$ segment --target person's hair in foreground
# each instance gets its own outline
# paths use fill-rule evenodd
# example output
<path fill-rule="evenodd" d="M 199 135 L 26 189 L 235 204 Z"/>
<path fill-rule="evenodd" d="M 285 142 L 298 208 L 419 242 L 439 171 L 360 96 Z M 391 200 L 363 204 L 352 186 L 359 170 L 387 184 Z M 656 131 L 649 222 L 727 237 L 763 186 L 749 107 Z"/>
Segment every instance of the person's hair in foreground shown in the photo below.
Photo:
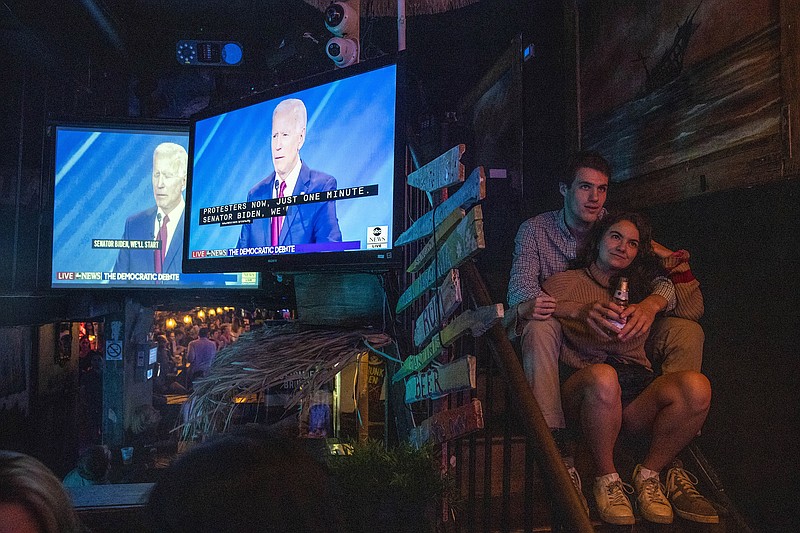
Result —
<path fill-rule="evenodd" d="M 40 533 L 70 533 L 80 531 L 79 523 L 69 496 L 58 478 L 42 463 L 36 459 L 22 453 L 0 450 L 0 531 L 9 532 L 36 531 Z M 31 520 L 35 525 L 35 529 L 25 529 L 25 525 L 30 525 Z"/>
<path fill-rule="evenodd" d="M 575 260 L 570 263 L 570 269 L 587 268 L 598 258 L 601 241 L 610 227 L 623 220 L 631 222 L 637 229 L 639 233 L 639 244 L 636 256 L 629 266 L 612 277 L 610 281 L 610 291 L 615 289 L 619 277 L 627 277 L 629 282 L 631 301 L 636 302 L 643 300 L 651 293 L 651 285 L 654 279 L 659 276 L 667 276 L 662 262 L 654 252 L 652 246 L 652 229 L 646 217 L 638 213 L 630 212 L 608 213 L 593 226 Z"/>
<path fill-rule="evenodd" d="M 146 522 L 150 531 L 160 533 L 195 532 L 236 532 L 247 531 L 270 532 L 300 531 L 329 532 L 341 531 L 329 475 L 326 468 L 305 451 L 299 441 L 274 437 L 258 427 L 245 427 L 219 436 L 194 448 L 170 467 L 153 488 L 146 507 Z"/>

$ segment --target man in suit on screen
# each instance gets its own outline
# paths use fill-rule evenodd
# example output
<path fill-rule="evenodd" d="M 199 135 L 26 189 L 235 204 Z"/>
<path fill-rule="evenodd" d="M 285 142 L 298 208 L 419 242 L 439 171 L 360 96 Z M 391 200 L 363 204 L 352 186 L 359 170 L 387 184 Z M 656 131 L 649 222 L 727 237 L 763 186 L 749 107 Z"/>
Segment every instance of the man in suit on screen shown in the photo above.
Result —
<path fill-rule="evenodd" d="M 184 147 L 175 143 L 167 142 L 158 145 L 154 151 L 152 177 L 153 193 L 156 205 L 129 217 L 126 221 L 122 240 L 158 240 L 162 243 L 160 249 L 152 250 L 121 248 L 113 270 L 118 273 L 131 272 L 181 273 L 185 201 L 182 194 L 186 187 L 188 156 Z"/>
<path fill-rule="evenodd" d="M 280 102 L 273 112 L 271 146 L 274 171 L 249 190 L 247 202 L 335 190 L 337 185 L 335 178 L 322 172 L 310 169 L 300 158 L 299 152 L 304 143 L 306 134 L 307 112 L 304 103 L 298 99 L 287 99 Z M 335 200 L 289 206 L 285 216 L 259 219 L 242 226 L 237 248 L 286 245 L 326 242 L 342 242 L 342 237 L 336 213 Z"/>

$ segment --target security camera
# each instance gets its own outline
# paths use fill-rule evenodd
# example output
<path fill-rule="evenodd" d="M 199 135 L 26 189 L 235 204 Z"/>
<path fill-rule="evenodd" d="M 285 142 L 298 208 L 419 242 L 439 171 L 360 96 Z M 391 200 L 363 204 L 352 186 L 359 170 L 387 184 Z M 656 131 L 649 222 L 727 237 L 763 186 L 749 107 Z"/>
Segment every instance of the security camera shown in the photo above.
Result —
<path fill-rule="evenodd" d="M 341 37 L 333 37 L 328 42 L 326 48 L 326 52 L 329 58 L 339 67 L 346 67 L 351 65 L 357 61 L 359 52 L 358 47 L 358 43 L 354 40 Z"/>
<path fill-rule="evenodd" d="M 324 20 L 326 28 L 336 36 L 341 37 L 353 32 L 357 26 L 359 14 L 346 2 L 341 1 L 331 3 L 325 12 Z"/>

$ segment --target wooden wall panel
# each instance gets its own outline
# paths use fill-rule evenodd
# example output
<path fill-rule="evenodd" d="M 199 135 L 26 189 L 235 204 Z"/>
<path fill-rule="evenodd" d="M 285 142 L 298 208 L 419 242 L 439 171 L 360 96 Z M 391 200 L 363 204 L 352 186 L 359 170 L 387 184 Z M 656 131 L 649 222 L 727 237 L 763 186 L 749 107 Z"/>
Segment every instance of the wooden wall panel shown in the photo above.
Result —
<path fill-rule="evenodd" d="M 800 174 L 800 4 L 795 0 L 781 0 L 780 4 L 781 54 L 781 85 L 784 98 L 782 113 L 783 152 L 785 165 L 784 174 L 788 176 Z"/>
<path fill-rule="evenodd" d="M 771 9 L 759 11 L 758 19 L 763 21 L 763 28 L 687 66 L 675 79 L 645 95 L 639 95 L 604 114 L 581 117 L 583 148 L 597 149 L 611 160 L 614 167 L 613 192 L 609 197 L 610 205 L 636 209 L 689 199 L 730 189 L 747 187 L 795 178 L 800 174 L 800 12 L 800 4 L 791 0 L 777 0 Z M 707 29 L 700 41 L 700 30 L 690 45 L 704 47 L 713 36 L 719 46 L 717 35 L 708 32 L 709 12 L 699 14 L 696 21 Z M 584 17 L 574 45 L 579 47 L 594 18 Z M 614 84 L 623 92 L 628 91 L 626 80 L 610 78 L 601 83 Z M 632 40 L 637 33 L 610 29 L 609 34 L 628 35 Z M 759 27 L 754 13 L 747 13 L 750 27 Z M 584 78 L 578 81 L 582 90 L 591 90 Z"/>
<path fill-rule="evenodd" d="M 735 188 L 745 188 L 781 179 L 780 135 L 775 134 L 769 137 L 724 150 L 620 183 L 612 183 L 607 206 L 616 209 L 639 210 L 652 206 L 675 202 Z"/>
<path fill-rule="evenodd" d="M 775 137 L 780 131 L 781 96 L 780 79 L 780 32 L 776 26 L 750 37 L 691 69 L 664 87 L 645 97 L 626 103 L 610 116 L 592 121 L 585 126 L 585 146 L 600 151 L 613 162 L 615 169 L 612 180 L 618 182 L 639 178 L 654 172 L 761 139 Z"/>

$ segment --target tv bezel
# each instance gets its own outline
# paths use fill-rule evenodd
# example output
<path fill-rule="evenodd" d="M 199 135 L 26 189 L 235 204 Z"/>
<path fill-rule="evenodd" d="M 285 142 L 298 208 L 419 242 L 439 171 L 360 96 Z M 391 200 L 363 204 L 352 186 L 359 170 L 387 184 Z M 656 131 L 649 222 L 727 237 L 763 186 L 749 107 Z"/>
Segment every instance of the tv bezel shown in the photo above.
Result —
<path fill-rule="evenodd" d="M 344 68 L 328 71 L 304 78 L 212 108 L 208 108 L 190 116 L 189 158 L 190 162 L 187 179 L 186 206 L 187 213 L 192 213 L 196 124 L 200 121 L 272 100 L 289 97 L 295 93 L 390 66 L 396 65 L 395 93 L 394 156 L 392 234 L 388 249 L 321 252 L 311 252 L 299 254 L 257 255 L 233 257 L 192 258 L 190 248 L 191 223 L 185 224 L 183 268 L 188 273 L 233 272 L 255 271 L 288 274 L 332 270 L 336 271 L 381 272 L 403 267 L 403 248 L 394 246 L 395 239 L 402 233 L 404 218 L 405 168 L 406 144 L 405 125 L 406 111 L 405 106 L 407 97 L 404 53 L 386 55 Z"/>
<path fill-rule="evenodd" d="M 146 119 L 122 117 L 60 117 L 48 119 L 45 126 L 48 143 L 47 151 L 49 164 L 48 174 L 50 197 L 48 218 L 49 222 L 49 235 L 48 260 L 46 264 L 46 287 L 52 291 L 107 291 L 133 293 L 140 291 L 170 293 L 174 292 L 187 294 L 191 291 L 198 291 L 202 294 L 209 294 L 218 291 L 226 294 L 241 291 L 248 293 L 264 289 L 264 276 L 256 270 L 257 282 L 252 285 L 230 285 L 162 284 L 115 283 L 101 284 L 56 284 L 53 278 L 54 266 L 55 211 L 56 197 L 55 183 L 58 129 L 83 129 L 91 131 L 116 130 L 122 131 L 129 130 L 133 132 L 140 131 L 144 132 L 151 131 L 170 133 L 189 133 L 189 119 Z M 182 267 L 182 274 L 197 274 L 194 272 L 186 272 Z M 229 271 L 213 273 L 235 273 Z M 249 271 L 243 270 L 236 273 Z"/>

